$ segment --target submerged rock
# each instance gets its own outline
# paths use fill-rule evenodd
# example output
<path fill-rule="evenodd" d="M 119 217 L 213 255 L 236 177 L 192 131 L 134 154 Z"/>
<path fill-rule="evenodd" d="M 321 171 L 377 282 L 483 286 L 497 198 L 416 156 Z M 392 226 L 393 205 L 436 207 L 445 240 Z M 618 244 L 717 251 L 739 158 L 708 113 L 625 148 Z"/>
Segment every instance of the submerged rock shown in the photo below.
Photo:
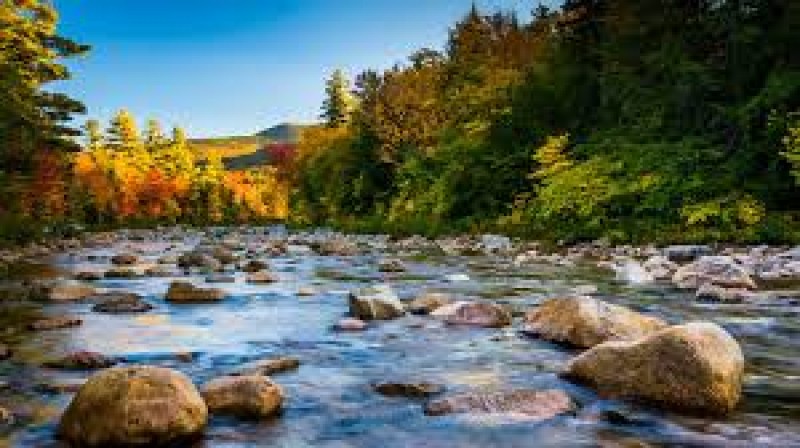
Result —
<path fill-rule="evenodd" d="M 758 300 L 761 296 L 756 293 L 746 289 L 734 288 L 723 288 L 709 283 L 705 283 L 697 290 L 696 295 L 697 300 L 702 301 L 728 303 L 740 303 L 748 301 Z"/>
<path fill-rule="evenodd" d="M 232 275 L 210 275 L 205 278 L 205 283 L 236 283 L 236 278 Z"/>
<path fill-rule="evenodd" d="M 203 288 L 197 287 L 187 282 L 172 282 L 166 294 L 166 300 L 171 302 L 180 303 L 203 302 L 214 302 L 223 300 L 227 295 L 223 290 L 212 288 Z"/>
<path fill-rule="evenodd" d="M 129 266 L 134 265 L 139 261 L 138 256 L 131 254 L 117 254 L 119 255 L 114 255 L 111 259 L 112 264 L 119 266 Z"/>
<path fill-rule="evenodd" d="M 105 272 L 104 277 L 111 279 L 129 279 L 141 277 L 142 275 L 140 272 L 133 268 L 129 267 L 116 267 L 109 270 Z"/>
<path fill-rule="evenodd" d="M 498 328 L 510 325 L 512 321 L 511 313 L 505 308 L 497 304 L 482 302 L 468 302 L 462 301 L 441 307 L 432 312 L 431 315 L 442 319 L 448 324 L 453 325 L 474 326 L 481 327 Z"/>
<path fill-rule="evenodd" d="M 642 400 L 671 409 L 684 410 L 714 414 L 725 414 L 733 410 L 739 401 L 741 394 L 744 359 L 739 345 L 725 330 L 713 323 L 698 322 L 667 328 L 637 341 L 611 341 L 596 346 L 570 361 L 563 373 L 565 377 L 585 383 L 607 396 Z"/>
<path fill-rule="evenodd" d="M 241 367 L 236 374 L 245 376 L 252 375 L 257 375 L 270 376 L 276 374 L 298 369 L 301 363 L 299 359 L 290 357 L 280 357 L 256 361 L 247 364 Z"/>
<path fill-rule="evenodd" d="M 452 303 L 452 299 L 450 295 L 445 293 L 436 293 L 426 292 L 417 297 L 408 305 L 408 309 L 412 314 L 423 315 L 429 314 L 442 307 Z"/>
<path fill-rule="evenodd" d="M 577 347 L 586 348 L 611 340 L 635 340 L 665 328 L 667 324 L 659 319 L 641 314 L 618 305 L 609 304 L 590 297 L 550 298 L 526 314 L 524 332 L 552 341 L 567 344 Z"/>
<path fill-rule="evenodd" d="M 93 298 L 99 302 L 92 307 L 92 311 L 103 313 L 119 314 L 128 313 L 141 313 L 153 310 L 154 306 L 143 300 L 141 296 L 133 293 L 121 292 L 113 292 L 111 293 L 103 294 Z"/>
<path fill-rule="evenodd" d="M 255 273 L 261 271 L 265 271 L 269 270 L 269 265 L 265 262 L 258 260 L 250 260 L 242 267 L 242 271 L 249 273 Z"/>
<path fill-rule="evenodd" d="M 428 403 L 424 409 L 425 415 L 436 416 L 450 414 L 501 414 L 516 418 L 534 421 L 546 420 L 574 410 L 575 405 L 570 397 L 564 392 L 560 390 L 533 390 L 523 389 L 504 392 L 482 393 L 471 393 L 456 395 Z"/>
<path fill-rule="evenodd" d="M 367 329 L 368 325 L 367 323 L 359 319 L 353 318 L 345 318 L 340 320 L 334 325 L 334 329 L 338 331 L 347 332 L 353 332 L 362 331 Z"/>
<path fill-rule="evenodd" d="M 275 283 L 281 280 L 276 274 L 271 272 L 265 271 L 260 272 L 252 273 L 247 276 L 247 282 L 254 284 L 266 284 Z"/>
<path fill-rule="evenodd" d="M 217 271 L 222 269 L 222 263 L 218 260 L 210 255 L 200 252 L 188 252 L 179 256 L 177 260 L 178 266 L 182 268 L 193 268 L 191 267 L 203 268 L 212 271 Z"/>
<path fill-rule="evenodd" d="M 407 269 L 401 260 L 394 259 L 389 259 L 383 260 L 378 264 L 379 271 L 389 273 L 394 273 L 405 272 Z"/>
<path fill-rule="evenodd" d="M 311 287 L 302 287 L 297 290 L 297 295 L 303 297 L 307 297 L 314 296 L 318 294 L 317 290 Z"/>
<path fill-rule="evenodd" d="M 351 293 L 349 297 L 349 311 L 351 316 L 363 320 L 389 320 L 405 315 L 405 306 L 399 299 L 391 287 L 387 285 L 376 285 Z"/>
<path fill-rule="evenodd" d="M 684 263 L 693 261 L 702 256 L 711 255 L 712 251 L 709 246 L 701 245 L 673 245 L 675 246 L 670 246 L 664 249 L 665 256 L 671 261 L 677 263 Z"/>
<path fill-rule="evenodd" d="M 45 362 L 43 366 L 50 368 L 69 370 L 86 370 L 107 368 L 116 364 L 117 360 L 96 352 L 80 351 L 68 355 L 62 358 Z"/>
<path fill-rule="evenodd" d="M 138 446 L 142 447 L 178 445 L 201 435 L 206 425 L 208 414 L 206 404 L 191 381 L 182 373 L 170 369 L 146 366 L 107 369 L 93 375 L 79 391 L 62 416 L 58 429 L 59 437 L 72 445 L 91 447 L 124 446 Z"/>
<path fill-rule="evenodd" d="M 37 320 L 28 325 L 28 329 L 35 331 L 44 331 L 60 329 L 82 325 L 83 321 L 81 319 L 69 316 L 61 316 L 59 317 L 55 317 Z"/>
<path fill-rule="evenodd" d="M 104 278 L 104 274 L 99 271 L 80 271 L 75 274 L 74 277 L 76 280 L 83 281 L 98 281 Z"/>
<path fill-rule="evenodd" d="M 426 382 L 405 383 L 401 382 L 385 382 L 372 385 L 373 389 L 379 394 L 392 397 L 406 397 L 413 398 L 426 397 L 438 394 L 444 392 L 444 387 L 440 385 Z"/>
<path fill-rule="evenodd" d="M 259 375 L 251 375 L 249 376 L 232 376 L 217 378 L 207 383 L 202 389 L 202 394 L 210 412 L 223 415 L 232 415 L 243 418 L 252 419 L 261 419 L 273 416 L 279 412 L 282 406 L 284 395 L 280 387 L 265 376 Z"/>

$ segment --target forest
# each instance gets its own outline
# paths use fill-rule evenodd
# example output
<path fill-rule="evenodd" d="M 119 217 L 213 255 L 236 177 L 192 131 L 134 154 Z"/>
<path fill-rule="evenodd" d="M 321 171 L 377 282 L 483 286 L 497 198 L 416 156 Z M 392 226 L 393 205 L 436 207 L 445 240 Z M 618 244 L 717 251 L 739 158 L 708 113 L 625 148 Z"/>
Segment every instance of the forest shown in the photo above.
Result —
<path fill-rule="evenodd" d="M 90 52 L 90 48 L 57 33 L 58 13 L 47 1 L 4 1 L 0 9 L 0 187 L 6 199 L 0 206 L 0 240 L 20 240 L 75 228 L 274 221 L 283 220 L 296 225 L 329 225 L 350 230 L 429 234 L 493 231 L 547 240 L 578 241 L 604 238 L 615 242 L 674 241 L 784 242 L 800 240 L 800 56 L 794 47 L 800 40 L 800 5 L 792 0 L 694 1 L 569 0 L 556 10 L 539 5 L 527 21 L 514 13 L 482 11 L 475 7 L 452 27 L 443 51 L 423 48 L 388 70 L 366 70 L 352 79 L 337 70 L 327 82 L 321 124 L 304 129 L 292 162 L 243 171 L 225 171 L 218 156 L 192 154 L 179 127 L 166 137 L 157 121 L 150 120 L 142 133 L 130 113 L 122 109 L 106 129 L 94 119 L 79 127 L 73 124 L 86 109 L 79 101 L 47 90 L 51 84 L 71 79 L 63 60 Z"/>

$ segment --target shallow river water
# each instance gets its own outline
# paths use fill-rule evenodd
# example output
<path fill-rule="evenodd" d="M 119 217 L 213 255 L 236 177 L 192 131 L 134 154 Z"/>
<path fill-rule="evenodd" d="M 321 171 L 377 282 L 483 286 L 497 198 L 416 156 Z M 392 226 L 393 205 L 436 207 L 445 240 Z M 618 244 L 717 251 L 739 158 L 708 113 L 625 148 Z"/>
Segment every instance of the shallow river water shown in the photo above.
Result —
<path fill-rule="evenodd" d="M 281 417 L 255 424 L 214 416 L 200 447 L 493 447 L 800 446 L 800 306 L 784 301 L 738 305 L 701 304 L 689 294 L 665 285 L 635 286 L 616 281 L 613 274 L 594 268 L 591 263 L 560 267 L 549 264 L 514 265 L 508 256 L 397 255 L 410 270 L 400 274 L 379 273 L 377 264 L 386 254 L 379 250 L 364 255 L 345 257 L 304 254 L 264 257 L 281 279 L 272 285 L 246 285 L 243 273 L 236 273 L 236 283 L 212 285 L 226 290 L 231 297 L 218 304 L 172 305 L 162 299 L 172 278 L 108 279 L 95 282 L 98 287 L 141 293 L 156 309 L 144 314 L 112 315 L 91 312 L 91 303 L 21 305 L 28 312 L 81 317 L 83 326 L 30 334 L 11 342 L 16 356 L 0 363 L 0 405 L 20 412 L 16 424 L 0 429 L 0 446 L 59 446 L 53 435 L 60 413 L 72 397 L 70 393 L 45 393 L 39 385 L 79 382 L 89 374 L 39 368 L 42 360 L 82 349 L 124 358 L 125 363 L 168 366 L 186 373 L 198 384 L 253 360 L 286 355 L 301 359 L 301 368 L 272 377 L 286 390 L 287 400 Z M 704 319 L 720 324 L 740 342 L 747 360 L 743 401 L 736 412 L 725 418 L 683 416 L 632 404 L 599 399 L 591 390 L 560 379 L 556 373 L 576 352 L 520 333 L 519 315 L 545 298 L 593 289 L 594 296 L 664 318 L 672 324 Z M 494 301 L 512 306 L 518 316 L 513 326 L 502 330 L 449 327 L 427 316 L 410 316 L 371 325 L 365 332 L 343 333 L 332 331 L 332 325 L 347 314 L 347 291 L 380 281 L 391 284 L 403 299 L 425 291 L 446 291 L 465 299 Z M 575 413 L 536 423 L 464 416 L 429 417 L 422 413 L 423 400 L 380 396 L 370 386 L 377 381 L 426 381 L 445 385 L 445 394 L 478 390 L 503 390 L 517 387 L 565 389 L 580 405 Z M 89 249 L 61 255 L 50 262 L 67 272 L 90 267 L 108 267 L 108 255 L 137 249 L 153 261 L 167 251 L 176 255 L 196 242 L 189 238 L 185 241 L 164 243 L 121 241 L 112 247 Z M 298 288 L 311 286 L 319 293 L 310 297 L 297 296 Z M 179 276 L 203 286 L 204 275 Z M 178 353 L 192 353 L 192 361 L 180 360 Z M 464 273 L 469 279 L 460 279 L 447 277 Z"/>

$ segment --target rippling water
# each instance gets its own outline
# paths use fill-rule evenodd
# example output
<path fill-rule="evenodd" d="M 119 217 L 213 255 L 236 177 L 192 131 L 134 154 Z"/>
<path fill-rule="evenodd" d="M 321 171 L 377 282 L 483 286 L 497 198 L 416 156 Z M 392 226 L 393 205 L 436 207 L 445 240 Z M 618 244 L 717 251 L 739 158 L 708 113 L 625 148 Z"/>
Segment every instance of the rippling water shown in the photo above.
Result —
<path fill-rule="evenodd" d="M 86 375 L 37 368 L 42 359 L 83 349 L 125 358 L 127 363 L 144 363 L 172 367 L 187 373 L 199 384 L 251 360 L 288 354 L 303 361 L 300 369 L 273 377 L 285 388 L 288 398 L 283 416 L 263 423 L 245 423 L 214 417 L 200 446 L 215 447 L 494 447 L 800 446 L 800 307 L 779 301 L 755 305 L 700 305 L 690 295 L 664 286 L 635 286 L 615 279 L 615 275 L 586 266 L 558 267 L 550 265 L 514 266 L 503 257 L 407 257 L 408 273 L 392 275 L 377 272 L 378 254 L 354 257 L 286 256 L 269 259 L 282 281 L 271 285 L 247 285 L 240 273 L 235 284 L 214 284 L 232 294 L 223 304 L 171 305 L 161 299 L 172 278 L 99 281 L 99 287 L 137 292 L 157 307 L 146 314 L 114 316 L 90 312 L 90 304 L 46 305 L 40 311 L 46 314 L 72 314 L 84 319 L 83 326 L 32 335 L 15 347 L 15 361 L 0 362 L 0 377 L 10 387 L 0 388 L 0 405 L 24 411 L 20 421 L 0 436 L 0 446 L 58 446 L 52 437 L 58 417 L 72 395 L 37 393 L 36 384 L 78 382 Z M 601 400 L 589 390 L 558 379 L 556 373 L 575 353 L 553 344 L 521 335 L 514 327 L 502 330 L 447 327 L 431 318 L 412 316 L 373 325 L 364 333 L 335 333 L 330 327 L 347 312 L 346 292 L 374 281 L 387 281 L 406 299 L 424 290 L 450 291 L 456 296 L 504 303 L 521 313 L 545 298 L 598 287 L 595 296 L 679 323 L 694 320 L 711 320 L 724 326 L 742 345 L 748 365 L 743 402 L 737 412 L 722 420 L 674 415 L 630 404 Z M 382 397 L 370 388 L 373 381 L 423 381 L 445 384 L 448 393 L 477 390 L 498 390 L 516 387 L 564 389 L 580 403 L 578 412 L 537 424 L 462 416 L 428 417 L 422 414 L 422 400 Z M 87 264 L 85 255 L 107 256 L 121 248 L 67 255 L 55 262 L 69 270 Z M 320 293 L 312 297 L 297 297 L 297 289 L 311 285 Z M 447 281 L 451 274 L 468 274 L 468 281 Z M 193 353 L 192 362 L 180 362 L 177 353 Z M 204 285 L 203 276 L 187 278 Z M 162 252 L 154 245 L 153 260 Z"/>

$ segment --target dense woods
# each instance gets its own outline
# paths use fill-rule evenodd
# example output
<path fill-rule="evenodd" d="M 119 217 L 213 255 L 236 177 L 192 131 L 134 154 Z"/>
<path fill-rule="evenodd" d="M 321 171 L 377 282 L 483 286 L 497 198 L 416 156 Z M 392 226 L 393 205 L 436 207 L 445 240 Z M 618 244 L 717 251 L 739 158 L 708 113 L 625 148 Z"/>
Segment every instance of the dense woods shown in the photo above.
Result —
<path fill-rule="evenodd" d="M 154 120 L 140 133 L 135 119 L 123 110 L 106 129 L 91 119 L 82 131 L 70 123 L 85 108 L 77 101 L 46 89 L 53 82 L 71 77 L 62 60 L 90 50 L 56 33 L 57 14 L 47 1 L 18 0 L 0 4 L 0 186 L 7 200 L 0 204 L 0 228 L 4 237 L 26 238 L 42 228 L 79 224 L 108 226 L 165 223 L 215 223 L 284 218 L 299 224 L 328 224 L 355 230 L 432 233 L 493 230 L 547 239 L 573 241 L 605 237 L 614 241 L 783 241 L 800 239 L 800 57 L 794 47 L 800 40 L 800 5 L 790 0 L 694 1 L 569 0 L 560 9 L 537 8 L 526 22 L 513 13 L 487 13 L 474 8 L 453 27 L 443 51 L 421 49 L 387 71 L 367 70 L 351 79 L 337 70 L 326 83 L 321 125 L 306 128 L 297 147 L 278 147 L 275 166 L 226 172 L 217 154 L 193 154 L 179 128 L 167 137 Z"/>
<path fill-rule="evenodd" d="M 794 45 L 800 41 L 800 4 L 789 0 L 703 1 L 573 0 L 554 11 L 540 6 L 527 24 L 511 13 L 486 14 L 475 8 L 453 27 L 444 52 L 423 49 L 410 56 L 408 61 L 383 72 L 367 71 L 355 77 L 353 93 L 357 106 L 347 119 L 341 119 L 343 83 L 334 76 L 328 85 L 323 117 L 336 117 L 325 126 L 306 133 L 301 146 L 295 202 L 298 215 L 309 222 L 419 232 L 488 229 L 566 240 L 606 237 L 620 241 L 653 239 L 767 241 L 798 239 L 798 111 L 800 107 L 800 62 Z"/>

